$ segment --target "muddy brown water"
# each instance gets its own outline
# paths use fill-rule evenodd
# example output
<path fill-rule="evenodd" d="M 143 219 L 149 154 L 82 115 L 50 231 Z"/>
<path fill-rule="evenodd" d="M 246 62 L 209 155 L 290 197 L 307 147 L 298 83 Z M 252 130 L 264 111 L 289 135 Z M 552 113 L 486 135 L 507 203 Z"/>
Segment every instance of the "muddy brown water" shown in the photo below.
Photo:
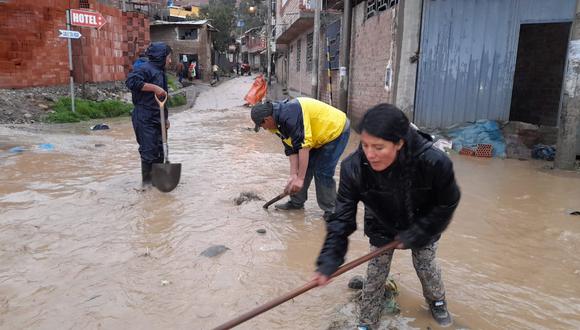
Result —
<path fill-rule="evenodd" d="M 209 329 L 276 296 L 300 286 L 311 278 L 315 260 L 325 234 L 322 213 L 311 198 L 303 211 L 288 213 L 262 210 L 263 201 L 251 201 L 238 206 L 232 201 L 243 191 L 253 191 L 267 200 L 281 192 L 289 168 L 278 139 L 266 133 L 251 132 L 248 111 L 239 101 L 252 82 L 247 78 L 238 78 L 201 94 L 194 109 L 172 115 L 169 135 L 171 160 L 183 164 L 182 182 L 173 193 L 164 194 L 154 190 L 139 192 L 138 154 L 128 119 L 109 120 L 111 131 L 87 132 L 88 123 L 57 126 L 0 127 L 0 329 Z M 568 209 L 580 209 L 580 176 L 542 169 L 546 163 L 479 159 L 452 156 L 464 197 L 452 223 L 440 242 L 439 259 L 443 271 L 449 307 L 459 329 L 579 329 L 580 323 L 580 217 L 567 215 Z M 338 318 L 355 320 L 346 281 L 356 274 L 365 274 L 362 266 L 321 289 L 315 289 L 241 325 L 239 329 L 325 329 Z M 382 328 L 417 329 L 435 328 L 422 300 L 421 289 L 408 251 L 397 252 L 391 271 L 400 287 L 401 316 L 387 319 Z M 360 228 L 351 238 L 349 260 L 367 253 L 368 244 Z M 212 259 L 200 255 L 207 247 L 223 244 L 231 249 Z M 54 151 L 38 150 L 39 143 L 53 143 Z M 12 146 L 23 146 L 26 151 L 16 154 L 6 151 Z M 348 150 L 355 148 L 358 138 L 353 134 Z M 267 234 L 255 233 L 263 227 Z"/>

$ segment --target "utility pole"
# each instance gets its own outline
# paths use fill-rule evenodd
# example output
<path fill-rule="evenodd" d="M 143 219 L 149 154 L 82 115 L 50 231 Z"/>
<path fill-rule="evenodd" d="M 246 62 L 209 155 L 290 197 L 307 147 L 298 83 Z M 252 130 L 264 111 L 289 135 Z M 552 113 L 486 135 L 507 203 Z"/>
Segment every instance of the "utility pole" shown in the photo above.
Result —
<path fill-rule="evenodd" d="M 315 7 L 314 27 L 313 36 L 312 66 L 311 83 L 312 88 L 311 92 L 312 98 L 319 99 L 318 90 L 318 75 L 319 61 L 320 39 L 320 20 L 321 12 L 322 0 L 313 0 Z"/>
<path fill-rule="evenodd" d="M 348 88 L 349 76 L 348 76 L 350 61 L 350 51 L 351 29 L 351 22 L 352 18 L 351 11 L 352 9 L 351 0 L 344 0 L 343 18 L 341 28 L 341 39 L 339 55 L 339 61 L 340 65 L 339 72 L 339 109 L 346 113 L 348 109 Z"/>
<path fill-rule="evenodd" d="M 573 24 L 572 24 L 570 41 L 568 47 L 568 55 L 567 64 L 563 87 L 562 105 L 559 117 L 559 125 L 556 156 L 554 164 L 556 168 L 570 170 L 574 169 L 576 156 L 578 127 L 580 124 L 580 0 L 577 1 Z"/>
<path fill-rule="evenodd" d="M 267 57 L 267 82 L 269 86 L 271 83 L 271 50 L 272 18 L 272 0 L 267 0 L 268 7 L 267 7 L 266 30 L 266 41 L 267 53 L 266 51 Z"/>
<path fill-rule="evenodd" d="M 75 107 L 74 81 L 73 74 L 73 68 L 72 47 L 71 38 L 67 38 L 67 44 L 69 64 L 69 75 L 70 85 L 71 105 L 71 109 L 73 113 L 76 112 Z M 70 8 L 66 11 L 67 19 L 67 30 L 71 31 L 71 19 Z"/>

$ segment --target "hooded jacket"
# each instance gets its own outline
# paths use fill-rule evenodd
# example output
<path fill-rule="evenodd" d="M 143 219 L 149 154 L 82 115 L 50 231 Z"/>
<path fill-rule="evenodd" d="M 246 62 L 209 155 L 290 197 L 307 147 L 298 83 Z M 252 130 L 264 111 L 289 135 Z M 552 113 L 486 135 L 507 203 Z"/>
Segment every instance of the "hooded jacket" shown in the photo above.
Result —
<path fill-rule="evenodd" d="M 159 111 L 159 107 L 154 97 L 154 93 L 141 91 L 145 83 L 150 83 L 161 87 L 166 91 L 168 90 L 165 72 L 165 64 L 167 55 L 169 55 L 170 50 L 166 44 L 162 42 L 153 42 L 148 48 L 146 52 L 149 61 L 142 64 L 133 70 L 128 76 L 126 82 L 126 86 L 132 91 L 132 100 L 136 110 L 142 110 Z"/>
<path fill-rule="evenodd" d="M 358 202 L 362 201 L 365 207 L 364 222 L 364 231 L 373 246 L 379 247 L 393 241 L 397 235 L 407 248 L 420 248 L 439 239 L 441 234 L 449 224 L 460 199 L 460 192 L 455 179 L 451 160 L 441 151 L 432 146 L 431 138 L 427 135 L 411 129 L 410 137 L 406 142 L 413 160 L 411 169 L 404 166 L 404 155 L 400 152 L 395 162 L 388 168 L 381 172 L 373 171 L 360 146 L 357 151 L 347 157 L 341 164 L 340 182 L 334 214 L 328 219 L 326 239 L 317 261 L 318 272 L 329 276 L 343 263 L 348 245 L 348 236 L 357 229 L 356 216 Z M 411 177 L 411 203 L 414 216 L 409 220 L 406 196 L 406 177 Z"/>

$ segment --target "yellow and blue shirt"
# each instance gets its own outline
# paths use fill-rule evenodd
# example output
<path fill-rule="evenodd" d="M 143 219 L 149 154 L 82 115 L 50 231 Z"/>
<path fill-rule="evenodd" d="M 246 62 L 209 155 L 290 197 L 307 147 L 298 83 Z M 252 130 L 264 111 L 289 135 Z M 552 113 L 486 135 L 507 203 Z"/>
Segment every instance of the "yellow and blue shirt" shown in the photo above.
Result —
<path fill-rule="evenodd" d="M 277 102 L 273 102 L 273 116 L 278 128 L 271 131 L 280 137 L 285 147 L 285 154 L 288 156 L 296 153 L 303 148 L 310 148 L 314 149 L 319 148 L 331 142 L 340 136 L 344 129 L 347 119 L 345 113 L 323 102 L 310 98 L 304 97 L 300 97 L 291 101 Z"/>

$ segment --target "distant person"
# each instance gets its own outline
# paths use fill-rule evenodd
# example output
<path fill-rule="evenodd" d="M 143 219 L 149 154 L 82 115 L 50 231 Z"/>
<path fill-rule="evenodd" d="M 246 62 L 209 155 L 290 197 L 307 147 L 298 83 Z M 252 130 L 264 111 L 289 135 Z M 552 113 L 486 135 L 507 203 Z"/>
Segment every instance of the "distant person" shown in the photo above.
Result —
<path fill-rule="evenodd" d="M 219 81 L 219 66 L 216 64 L 215 63 L 212 67 L 213 77 L 214 80 Z"/>
<path fill-rule="evenodd" d="M 452 162 L 445 153 L 433 146 L 431 137 L 416 130 L 401 110 L 390 104 L 378 104 L 365 114 L 360 125 L 360 144 L 358 149 L 341 162 L 340 181 L 335 211 L 327 221 L 327 231 L 326 238 L 317 261 L 317 272 L 314 278 L 319 285 L 324 285 L 343 262 L 348 246 L 348 238 L 357 228 L 356 216 L 359 202 L 364 203 L 364 233 L 369 239 L 371 252 L 395 240 L 399 242 L 396 249 L 411 249 L 413 264 L 422 285 L 422 292 L 437 323 L 448 327 L 452 322 L 445 298 L 445 290 L 440 269 L 435 259 L 441 233 L 446 229 L 460 200 L 460 192 L 455 180 Z M 381 312 L 385 303 L 385 283 L 389 273 L 394 250 L 372 259 L 368 264 L 366 281 L 363 288 L 360 310 L 360 330 L 377 329 Z"/>
<path fill-rule="evenodd" d="M 251 117 L 255 125 L 255 132 L 261 127 L 279 136 L 284 146 L 286 155 L 289 159 L 290 174 L 284 191 L 290 195 L 290 200 L 285 203 L 275 205 L 276 209 L 285 211 L 290 210 L 302 209 L 307 199 L 308 189 L 314 177 L 316 189 L 316 196 L 319 207 L 323 210 L 325 220 L 334 211 L 336 194 L 336 183 L 334 179 L 335 170 L 339 159 L 346 147 L 350 133 L 350 124 L 344 112 L 318 100 L 306 97 L 300 97 L 291 101 L 275 102 L 268 102 L 252 106 Z"/>
<path fill-rule="evenodd" d="M 196 61 L 192 61 L 190 64 L 189 69 L 190 80 L 194 80 L 192 79 L 196 78 L 196 69 L 197 65 Z"/>
<path fill-rule="evenodd" d="M 167 91 L 166 68 L 171 62 L 171 48 L 162 42 L 152 42 L 145 52 L 149 60 L 130 72 L 126 81 L 126 86 L 131 90 L 134 107 L 132 114 L 132 122 L 138 144 L 141 158 L 142 180 L 144 186 L 151 184 L 151 172 L 153 163 L 162 163 L 164 159 L 161 135 L 160 112 L 159 106 L 154 97 L 155 94 L 160 100 L 168 97 Z M 166 127 L 165 129 L 169 129 L 170 125 L 167 111 L 165 111 Z"/>
<path fill-rule="evenodd" d="M 185 75 L 187 74 L 187 72 L 185 68 L 185 65 L 181 62 L 179 62 L 177 66 L 177 70 L 178 78 L 179 83 L 182 83 L 183 80 Z"/>

